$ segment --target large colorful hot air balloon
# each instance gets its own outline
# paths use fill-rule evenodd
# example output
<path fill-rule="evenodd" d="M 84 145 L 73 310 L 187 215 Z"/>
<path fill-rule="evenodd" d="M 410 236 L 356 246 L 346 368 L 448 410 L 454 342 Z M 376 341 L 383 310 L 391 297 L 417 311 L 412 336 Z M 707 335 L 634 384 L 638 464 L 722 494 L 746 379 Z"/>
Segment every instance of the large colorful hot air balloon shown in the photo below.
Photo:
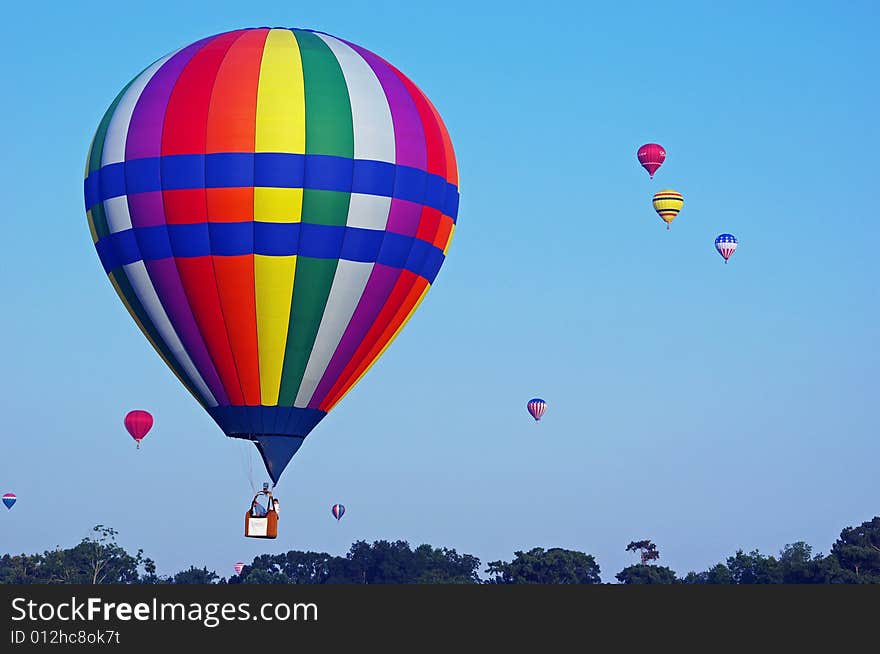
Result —
<path fill-rule="evenodd" d="M 153 425 L 153 417 L 149 412 L 141 410 L 132 410 L 125 417 L 124 422 L 126 429 L 135 441 L 139 450 L 141 440 L 147 435 Z"/>
<path fill-rule="evenodd" d="M 546 403 L 543 399 L 537 398 L 532 398 L 527 404 L 528 411 L 536 421 L 540 420 L 546 410 Z"/>
<path fill-rule="evenodd" d="M 242 571 L 246 564 L 243 562 L 237 562 L 234 564 L 234 568 L 236 575 L 240 575 Z"/>
<path fill-rule="evenodd" d="M 683 197 L 679 192 L 669 189 L 659 191 L 653 197 L 653 207 L 660 217 L 666 224 L 668 231 L 670 227 L 670 223 L 677 217 L 683 205 Z"/>
<path fill-rule="evenodd" d="M 100 122 L 86 163 L 85 200 L 91 232 L 104 269 L 128 310 L 162 358 L 228 436 L 254 441 L 274 483 L 311 431 L 378 359 L 418 307 L 443 263 L 454 228 L 459 200 L 457 168 L 450 138 L 436 109 L 419 88 L 394 66 L 357 45 L 326 34 L 302 29 L 254 28 L 207 37 L 157 60 L 121 91 Z"/>
<path fill-rule="evenodd" d="M 651 179 L 658 168 L 661 166 L 665 159 L 666 155 L 665 149 L 661 145 L 654 143 L 649 143 L 642 146 L 638 149 L 637 155 L 639 162 L 642 166 L 649 174 Z"/>
<path fill-rule="evenodd" d="M 344 505 L 340 504 L 334 504 L 331 508 L 332 515 L 339 521 L 345 513 L 345 509 Z"/>
<path fill-rule="evenodd" d="M 718 252 L 723 258 L 726 264 L 729 259 L 736 250 L 738 245 L 738 241 L 734 235 L 725 233 L 718 236 L 715 240 L 715 247 Z"/>
<path fill-rule="evenodd" d="M 2 496 L 2 500 L 7 509 L 11 509 L 17 501 L 17 496 L 13 493 L 7 493 Z"/>

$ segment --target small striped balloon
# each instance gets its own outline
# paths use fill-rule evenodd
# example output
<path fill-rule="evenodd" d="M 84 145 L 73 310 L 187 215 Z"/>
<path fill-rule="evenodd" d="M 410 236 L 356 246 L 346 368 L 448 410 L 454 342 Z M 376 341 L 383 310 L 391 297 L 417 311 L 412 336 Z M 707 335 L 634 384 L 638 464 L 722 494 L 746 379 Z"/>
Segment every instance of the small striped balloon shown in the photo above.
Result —
<path fill-rule="evenodd" d="M 660 191 L 653 196 L 653 207 L 660 217 L 667 225 L 667 231 L 671 222 L 676 218 L 683 206 L 683 197 L 681 193 L 670 189 L 666 189 Z"/>
<path fill-rule="evenodd" d="M 245 566 L 245 562 L 238 562 L 234 564 L 234 568 L 236 575 L 240 575 L 242 570 Z"/>
<path fill-rule="evenodd" d="M 17 496 L 13 493 L 7 493 L 2 496 L 3 504 L 10 510 L 17 500 Z"/>
<path fill-rule="evenodd" d="M 729 259 L 736 250 L 738 245 L 738 241 L 734 235 L 725 233 L 718 236 L 715 240 L 715 247 L 718 252 L 723 258 L 726 264 Z"/>
<path fill-rule="evenodd" d="M 345 513 L 345 509 L 344 505 L 340 504 L 334 504 L 331 508 L 332 515 L 339 521 Z"/>
<path fill-rule="evenodd" d="M 543 399 L 537 398 L 532 398 L 527 405 L 528 411 L 536 421 L 540 420 L 546 410 L 546 403 Z"/>

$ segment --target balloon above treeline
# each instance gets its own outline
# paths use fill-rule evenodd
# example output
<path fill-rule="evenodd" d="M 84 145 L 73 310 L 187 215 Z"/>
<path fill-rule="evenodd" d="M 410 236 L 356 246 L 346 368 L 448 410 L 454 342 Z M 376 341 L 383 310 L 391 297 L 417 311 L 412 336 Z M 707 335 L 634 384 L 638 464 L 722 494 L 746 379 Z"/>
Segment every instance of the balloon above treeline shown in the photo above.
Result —
<path fill-rule="evenodd" d="M 653 178 L 654 174 L 662 164 L 666 157 L 666 151 L 661 145 L 654 143 L 649 143 L 641 146 L 638 150 L 637 157 L 639 162 L 642 166 L 649 174 L 650 178 Z"/>
<path fill-rule="evenodd" d="M 125 416 L 124 423 L 126 430 L 136 442 L 138 450 L 140 446 L 140 443 L 153 426 L 153 417 L 149 412 L 142 410 L 132 410 Z"/>
<path fill-rule="evenodd" d="M 339 521 L 345 513 L 345 506 L 341 504 L 334 504 L 331 508 L 332 516 Z"/>
<path fill-rule="evenodd" d="M 234 568 L 236 575 L 240 575 L 242 571 L 246 564 L 243 562 L 238 562 L 234 564 Z"/>
<path fill-rule="evenodd" d="M 17 501 L 17 496 L 13 493 L 7 493 L 2 496 L 2 501 L 4 505 L 5 505 L 7 509 L 11 509 Z"/>
<path fill-rule="evenodd" d="M 134 320 L 177 377 L 228 436 L 254 441 L 275 483 L 306 437 L 373 365 L 416 310 L 441 268 L 454 230 L 459 203 L 458 176 L 451 140 L 436 108 L 411 80 L 382 58 L 350 42 L 322 33 L 301 29 L 257 28 L 232 31 L 202 39 L 155 61 L 120 92 L 100 122 L 88 156 L 84 189 L 89 226 L 104 270 Z"/>
<path fill-rule="evenodd" d="M 527 404 L 527 410 L 534 419 L 535 421 L 539 421 L 546 411 L 546 403 L 543 399 L 537 398 L 532 398 Z"/>

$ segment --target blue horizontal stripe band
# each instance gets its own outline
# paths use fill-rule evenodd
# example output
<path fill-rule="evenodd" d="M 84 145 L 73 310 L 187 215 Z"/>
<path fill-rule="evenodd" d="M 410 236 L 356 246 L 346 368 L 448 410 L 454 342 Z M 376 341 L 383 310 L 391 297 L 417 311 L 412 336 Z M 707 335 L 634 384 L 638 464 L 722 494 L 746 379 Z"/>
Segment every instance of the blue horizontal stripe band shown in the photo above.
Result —
<path fill-rule="evenodd" d="M 327 413 L 318 409 L 277 406 L 219 406 L 209 408 L 208 412 L 227 436 L 250 438 L 259 435 L 270 435 L 306 437 Z"/>
<path fill-rule="evenodd" d="M 336 226 L 305 223 L 276 223 L 249 221 L 234 223 L 171 224 L 133 228 L 105 235 L 95 245 L 104 269 L 108 273 L 122 266 L 141 261 L 154 261 L 172 257 L 185 258 L 208 256 L 236 256 L 254 254 L 273 256 L 297 255 L 321 259 L 336 259 L 366 263 L 379 263 L 390 267 L 408 270 L 433 284 L 445 257 L 442 250 L 431 243 L 415 237 L 377 230 L 345 226 Z"/>
<path fill-rule="evenodd" d="M 174 155 L 137 159 L 106 165 L 90 174 L 83 183 L 86 210 L 103 201 L 116 197 L 156 191 L 253 187 L 294 188 L 348 192 L 403 199 L 436 209 L 456 221 L 459 202 L 459 189 L 441 176 L 416 168 L 371 160 L 363 160 L 327 155 L 280 153 L 213 153 Z"/>

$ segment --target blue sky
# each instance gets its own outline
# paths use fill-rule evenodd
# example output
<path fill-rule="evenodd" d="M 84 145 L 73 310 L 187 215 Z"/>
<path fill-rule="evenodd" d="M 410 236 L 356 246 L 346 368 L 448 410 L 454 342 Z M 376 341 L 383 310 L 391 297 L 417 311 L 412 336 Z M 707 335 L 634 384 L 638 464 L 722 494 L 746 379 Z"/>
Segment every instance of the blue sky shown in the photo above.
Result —
<path fill-rule="evenodd" d="M 86 3 L 45 10 L 24 2 L 7 9 L 0 36 L 5 154 L 0 169 L 6 183 L 2 274 L 4 370 L 0 383 L 4 419 L 0 490 L 21 497 L 14 510 L 0 514 L 0 551 L 30 552 L 77 543 L 97 523 L 112 525 L 128 549 L 144 548 L 165 574 L 196 563 L 230 575 L 233 563 L 267 551 L 320 550 L 342 555 L 354 539 L 397 539 L 450 547 L 492 561 L 532 547 L 567 547 L 596 555 L 606 581 L 636 558 L 623 550 L 631 539 L 652 538 L 664 563 L 682 573 L 711 565 L 742 547 L 771 553 L 800 538 L 826 552 L 841 529 L 878 514 L 880 442 L 877 429 L 878 305 L 876 196 L 878 12 L 873 2 L 744 3 L 735 8 L 698 3 L 499 3 L 214 2 Z M 119 89 L 152 60 L 201 37 L 240 26 L 304 26 L 344 37 L 377 52 L 407 73 L 433 100 L 449 128 L 459 161 L 462 195 L 458 227 L 446 263 L 421 309 L 375 368 L 309 437 L 278 485 L 284 508 L 278 541 L 251 541 L 240 535 L 250 492 L 247 443 L 227 439 L 166 369 L 114 295 L 91 244 L 82 205 L 82 170 L 93 130 Z M 651 194 L 669 186 L 685 194 L 684 209 L 668 233 L 650 207 Z M 131 407 L 151 410 L 157 423 L 139 452 L 122 428 L 122 417 Z M 669 157 L 652 182 L 636 162 L 635 149 L 649 140 L 664 144 Z M 725 267 L 712 242 L 721 231 L 737 234 L 741 247 Z M 550 404 L 540 424 L 529 419 L 524 403 L 537 394 Z M 348 507 L 340 524 L 329 515 L 335 501 Z"/>

